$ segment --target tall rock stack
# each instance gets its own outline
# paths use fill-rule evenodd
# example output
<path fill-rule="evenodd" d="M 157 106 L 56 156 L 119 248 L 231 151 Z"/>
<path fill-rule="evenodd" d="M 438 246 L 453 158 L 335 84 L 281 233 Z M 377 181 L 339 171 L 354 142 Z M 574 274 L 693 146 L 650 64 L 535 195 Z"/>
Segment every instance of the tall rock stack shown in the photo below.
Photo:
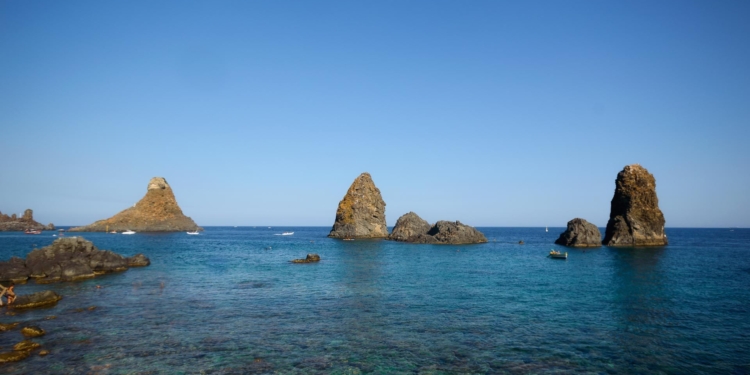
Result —
<path fill-rule="evenodd" d="M 149 182 L 146 195 L 132 207 L 126 209 L 110 218 L 102 220 L 86 226 L 73 228 L 69 231 L 84 232 L 118 231 L 131 230 L 145 232 L 163 232 L 203 230 L 189 217 L 185 216 L 177 203 L 173 191 L 165 179 L 161 177 L 154 177 Z"/>
<path fill-rule="evenodd" d="M 384 238 L 388 236 L 385 214 L 385 204 L 379 190 L 375 185 L 369 173 L 365 172 L 356 178 L 339 204 L 337 210 L 334 224 L 328 236 L 332 238 Z"/>
<path fill-rule="evenodd" d="M 611 202 L 610 216 L 605 233 L 605 237 L 602 243 L 607 246 L 662 246 L 668 243 L 664 230 L 665 220 L 663 214 L 658 206 L 655 178 L 644 168 L 636 163 L 625 167 L 617 176 L 615 192 Z"/>

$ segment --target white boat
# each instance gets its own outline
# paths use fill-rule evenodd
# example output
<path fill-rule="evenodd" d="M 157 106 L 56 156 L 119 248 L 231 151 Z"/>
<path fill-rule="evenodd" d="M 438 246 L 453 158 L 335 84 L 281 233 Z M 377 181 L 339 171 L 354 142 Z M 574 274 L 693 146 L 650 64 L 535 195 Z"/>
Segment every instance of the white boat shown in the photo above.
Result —
<path fill-rule="evenodd" d="M 131 235 L 131 234 L 135 234 L 136 232 L 131 230 L 127 230 L 127 231 L 122 232 L 122 234 Z"/>
<path fill-rule="evenodd" d="M 199 234 L 198 230 L 194 230 L 196 231 L 191 231 L 185 232 L 189 235 L 199 235 Z"/>
<path fill-rule="evenodd" d="M 288 235 L 292 235 L 295 233 L 293 232 L 284 232 L 280 235 L 286 236 Z"/>
<path fill-rule="evenodd" d="M 545 227 L 545 232 L 548 232 L 548 227 Z"/>
<path fill-rule="evenodd" d="M 555 250 L 551 250 L 548 256 L 554 259 L 567 259 L 568 254 L 567 252 L 563 253 L 560 252 Z"/>

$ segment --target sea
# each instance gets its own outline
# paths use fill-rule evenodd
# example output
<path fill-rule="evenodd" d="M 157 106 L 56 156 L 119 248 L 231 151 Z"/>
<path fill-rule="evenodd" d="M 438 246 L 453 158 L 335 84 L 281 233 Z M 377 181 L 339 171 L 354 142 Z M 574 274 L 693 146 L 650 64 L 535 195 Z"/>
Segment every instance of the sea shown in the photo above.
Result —
<path fill-rule="evenodd" d="M 692 374 L 750 374 L 750 229 L 667 228 L 668 247 L 568 249 L 552 244 L 565 228 L 480 228 L 490 242 L 476 245 L 418 245 L 379 240 L 342 241 L 326 238 L 331 227 L 207 227 L 200 235 L 78 233 L 99 248 L 130 256 L 141 252 L 150 258 L 151 265 L 78 282 L 17 285 L 18 295 L 51 289 L 64 297 L 55 307 L 25 311 L 0 310 L 0 322 L 43 327 L 47 334 L 35 339 L 50 355 L 34 354 L 23 361 L 0 365 L 0 374 Z M 22 256 L 55 240 L 53 231 L 37 235 L 0 232 L 0 259 Z M 23 338 L 18 329 L 0 334 L 0 352 L 8 351 Z M 310 253 L 320 254 L 320 263 L 296 264 L 289 262 Z M 568 253 L 567 261 L 546 257 L 552 248 Z"/>

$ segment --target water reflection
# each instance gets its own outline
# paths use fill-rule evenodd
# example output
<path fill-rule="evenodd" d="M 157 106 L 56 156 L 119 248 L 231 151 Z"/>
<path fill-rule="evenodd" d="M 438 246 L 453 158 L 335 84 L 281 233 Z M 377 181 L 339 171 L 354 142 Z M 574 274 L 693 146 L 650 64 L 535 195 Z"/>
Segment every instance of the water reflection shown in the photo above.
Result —
<path fill-rule="evenodd" d="M 668 329 L 675 319 L 673 301 L 670 295 L 667 276 L 662 263 L 667 248 L 611 248 L 613 264 L 613 277 L 612 284 L 614 291 L 612 295 L 612 305 L 615 321 L 614 341 L 619 346 L 625 361 L 640 359 L 642 369 L 631 369 L 636 372 L 645 371 L 661 363 L 668 363 L 671 352 L 668 348 L 672 332 Z"/>

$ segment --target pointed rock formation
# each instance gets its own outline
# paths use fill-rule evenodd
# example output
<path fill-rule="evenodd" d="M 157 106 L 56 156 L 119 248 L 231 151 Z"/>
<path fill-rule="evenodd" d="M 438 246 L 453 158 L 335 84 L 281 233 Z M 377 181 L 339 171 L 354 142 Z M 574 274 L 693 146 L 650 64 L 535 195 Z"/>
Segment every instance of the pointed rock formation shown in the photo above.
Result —
<path fill-rule="evenodd" d="M 601 246 L 601 234 L 599 230 L 595 225 L 590 223 L 583 219 L 576 218 L 567 222 L 567 228 L 554 243 L 571 247 L 597 247 Z"/>
<path fill-rule="evenodd" d="M 655 178 L 644 168 L 636 163 L 625 167 L 617 176 L 615 192 L 611 202 L 610 218 L 607 224 L 603 244 L 607 246 L 662 246 L 668 243 L 664 230 L 665 220 L 663 214 L 658 206 Z"/>
<path fill-rule="evenodd" d="M 375 185 L 369 173 L 365 172 L 356 178 L 339 204 L 337 209 L 335 222 L 328 236 L 332 238 L 384 238 L 388 236 L 385 214 L 385 203 L 382 198 L 379 190 Z"/>
<path fill-rule="evenodd" d="M 33 220 L 33 210 L 27 208 L 21 218 L 19 218 L 14 214 L 10 216 L 0 213 L 0 231 L 23 231 L 28 229 L 35 230 L 55 230 L 53 223 L 46 226 Z"/>
<path fill-rule="evenodd" d="M 480 232 L 474 228 L 457 221 L 453 222 L 447 221 L 439 221 L 431 227 L 428 222 L 422 219 L 415 213 L 409 212 L 398 219 L 392 233 L 388 238 L 390 240 L 413 243 L 426 244 L 466 244 L 483 243 L 487 242 L 486 237 Z"/>
<path fill-rule="evenodd" d="M 171 188 L 165 179 L 161 177 L 154 177 L 149 182 L 146 195 L 132 207 L 126 209 L 110 218 L 98 221 L 86 226 L 73 228 L 68 231 L 81 232 L 93 232 L 133 230 L 139 232 L 166 232 L 203 230 L 189 217 L 185 216 L 178 205 Z"/>

